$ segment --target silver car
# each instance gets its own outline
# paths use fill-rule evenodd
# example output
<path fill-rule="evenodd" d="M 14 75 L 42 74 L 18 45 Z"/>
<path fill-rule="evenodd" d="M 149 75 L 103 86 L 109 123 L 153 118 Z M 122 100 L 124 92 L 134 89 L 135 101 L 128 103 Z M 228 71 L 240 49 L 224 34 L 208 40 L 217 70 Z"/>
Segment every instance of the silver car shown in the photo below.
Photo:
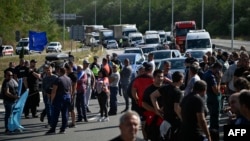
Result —
<path fill-rule="evenodd" d="M 171 73 L 175 73 L 173 72 L 178 71 L 184 74 L 185 76 L 185 68 L 186 70 L 185 63 L 185 59 L 187 58 L 183 57 L 180 57 L 182 58 L 170 58 L 161 60 L 157 66 L 156 67 L 156 68 L 161 69 L 163 70 L 164 68 L 164 63 L 165 61 L 169 61 L 171 64 L 171 69 L 169 70 Z"/>
<path fill-rule="evenodd" d="M 116 40 L 110 40 L 108 41 L 107 42 L 107 49 L 113 48 L 118 49 L 118 44 Z"/>

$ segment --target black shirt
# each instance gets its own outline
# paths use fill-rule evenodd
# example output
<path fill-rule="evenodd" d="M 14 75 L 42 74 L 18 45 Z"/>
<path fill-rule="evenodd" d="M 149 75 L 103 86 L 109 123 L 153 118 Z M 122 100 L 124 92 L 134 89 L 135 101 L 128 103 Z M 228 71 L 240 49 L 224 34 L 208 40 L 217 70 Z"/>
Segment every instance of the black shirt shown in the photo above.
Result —
<path fill-rule="evenodd" d="M 143 97 L 143 102 L 145 102 L 146 103 L 152 107 L 153 107 L 153 106 L 150 96 L 155 90 L 159 89 L 159 87 L 157 87 L 153 84 L 151 85 L 146 89 L 145 89 Z M 160 97 L 158 98 L 157 99 L 158 103 L 160 107 L 162 106 L 161 101 L 161 97 Z"/>
<path fill-rule="evenodd" d="M 20 78 L 27 77 L 29 70 L 30 69 L 25 66 L 21 66 L 19 65 L 15 67 L 15 73 L 13 73 L 17 75 L 17 78 Z"/>
<path fill-rule="evenodd" d="M 176 122 L 179 122 L 179 119 L 177 115 L 174 110 L 174 103 L 180 103 L 180 102 L 182 98 L 182 93 L 180 89 L 172 85 L 167 85 L 158 89 L 162 98 L 162 102 L 164 110 L 164 119 L 171 123 L 172 124 L 179 124 Z"/>
<path fill-rule="evenodd" d="M 181 131 L 181 135 L 184 139 L 195 140 L 202 135 L 202 131 L 200 127 L 199 129 L 198 120 L 196 114 L 199 113 L 204 113 L 205 115 L 205 106 L 203 101 L 201 97 L 192 93 L 183 98 L 183 99 L 180 105 L 182 110 L 181 109 L 182 121 Z"/>
<path fill-rule="evenodd" d="M 8 70 L 9 71 L 13 73 L 11 74 L 15 74 L 15 68 L 10 67 L 4 70 L 4 76 Z"/>
<path fill-rule="evenodd" d="M 72 72 L 68 74 L 68 77 L 71 79 L 72 83 L 76 83 L 78 78 L 77 79 L 77 74 L 74 72 Z"/>
<path fill-rule="evenodd" d="M 27 73 L 27 80 L 28 86 L 31 92 L 32 91 L 38 91 L 39 89 L 39 79 L 35 77 L 32 73 L 34 72 L 38 73 L 35 68 L 34 71 L 31 71 Z"/>

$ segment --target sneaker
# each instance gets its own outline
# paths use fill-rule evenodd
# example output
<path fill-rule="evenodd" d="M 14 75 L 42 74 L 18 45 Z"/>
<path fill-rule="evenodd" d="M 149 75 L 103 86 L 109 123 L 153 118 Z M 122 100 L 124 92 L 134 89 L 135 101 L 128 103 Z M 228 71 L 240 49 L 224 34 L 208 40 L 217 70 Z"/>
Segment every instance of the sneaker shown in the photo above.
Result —
<path fill-rule="evenodd" d="M 50 131 L 46 132 L 46 135 L 51 135 L 55 134 L 55 130 L 48 130 Z"/>
<path fill-rule="evenodd" d="M 103 122 L 108 122 L 109 121 L 109 117 L 105 117 L 102 121 Z"/>
<path fill-rule="evenodd" d="M 76 128 L 76 125 L 75 124 L 71 124 L 67 127 L 72 128 Z"/>
<path fill-rule="evenodd" d="M 66 133 L 65 130 L 60 130 L 59 134 L 65 134 Z"/>
<path fill-rule="evenodd" d="M 102 122 L 104 118 L 105 117 L 100 117 L 98 120 L 98 122 Z"/>

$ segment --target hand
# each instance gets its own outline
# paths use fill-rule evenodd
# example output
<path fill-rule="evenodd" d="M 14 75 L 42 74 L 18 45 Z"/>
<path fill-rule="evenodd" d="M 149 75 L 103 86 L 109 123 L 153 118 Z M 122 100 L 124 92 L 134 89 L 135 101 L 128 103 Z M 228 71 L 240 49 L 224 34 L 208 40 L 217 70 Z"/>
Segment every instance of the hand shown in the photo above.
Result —
<path fill-rule="evenodd" d="M 155 113 L 162 118 L 163 118 L 163 113 L 160 109 L 156 109 L 158 110 L 155 110 Z"/>

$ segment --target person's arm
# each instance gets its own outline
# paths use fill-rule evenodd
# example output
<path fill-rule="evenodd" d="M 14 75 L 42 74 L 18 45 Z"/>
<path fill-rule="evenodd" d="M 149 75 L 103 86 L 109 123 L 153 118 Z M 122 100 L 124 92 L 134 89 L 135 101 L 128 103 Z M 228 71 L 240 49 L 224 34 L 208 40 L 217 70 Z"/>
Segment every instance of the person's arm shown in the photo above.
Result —
<path fill-rule="evenodd" d="M 158 91 L 160 90 L 157 90 L 153 92 L 150 96 L 151 101 L 153 105 L 155 111 L 154 112 L 161 117 L 163 117 L 160 111 L 161 111 L 161 110 L 158 104 L 157 99 L 157 98 L 161 96 L 160 92 Z"/>
<path fill-rule="evenodd" d="M 75 93 L 77 86 L 77 82 L 72 82 L 71 91 L 70 95 L 71 93 L 72 97 Z"/>
<path fill-rule="evenodd" d="M 148 111 L 155 112 L 155 111 L 154 107 L 151 106 L 145 102 L 142 102 L 142 107 Z"/>
<path fill-rule="evenodd" d="M 212 86 L 212 89 L 215 94 L 219 94 L 220 92 L 220 87 L 222 75 L 222 72 L 218 72 L 220 73 L 215 76 L 215 81 L 216 81 L 215 85 Z"/>
<path fill-rule="evenodd" d="M 28 86 L 27 77 L 23 77 L 23 83 L 26 89 L 28 89 Z"/>
<path fill-rule="evenodd" d="M 91 71 L 91 85 L 92 87 L 90 88 L 94 89 L 95 88 L 96 80 L 94 75 Z"/>
<path fill-rule="evenodd" d="M 29 72 L 35 77 L 38 79 L 42 78 L 40 77 L 42 76 L 38 73 L 34 71 Z"/>
<path fill-rule="evenodd" d="M 182 120 L 181 113 L 181 108 L 179 103 L 174 103 L 174 110 L 178 117 Z"/>
<path fill-rule="evenodd" d="M 16 99 L 20 98 L 16 95 L 14 95 L 10 93 L 9 88 L 5 88 L 4 94 L 8 97 L 11 98 Z"/>
<path fill-rule="evenodd" d="M 57 85 L 53 85 L 53 86 L 51 94 L 51 101 L 52 103 L 55 97 L 58 86 Z"/>
<path fill-rule="evenodd" d="M 208 140 L 209 141 L 211 141 L 211 138 L 210 133 L 207 127 L 207 123 L 205 118 L 205 114 L 203 113 L 196 113 L 196 117 L 197 117 L 198 124 L 202 130 L 205 134 Z"/>
<path fill-rule="evenodd" d="M 137 92 L 137 89 L 133 87 L 132 88 L 132 96 L 136 102 L 137 104 L 139 99 Z"/>

